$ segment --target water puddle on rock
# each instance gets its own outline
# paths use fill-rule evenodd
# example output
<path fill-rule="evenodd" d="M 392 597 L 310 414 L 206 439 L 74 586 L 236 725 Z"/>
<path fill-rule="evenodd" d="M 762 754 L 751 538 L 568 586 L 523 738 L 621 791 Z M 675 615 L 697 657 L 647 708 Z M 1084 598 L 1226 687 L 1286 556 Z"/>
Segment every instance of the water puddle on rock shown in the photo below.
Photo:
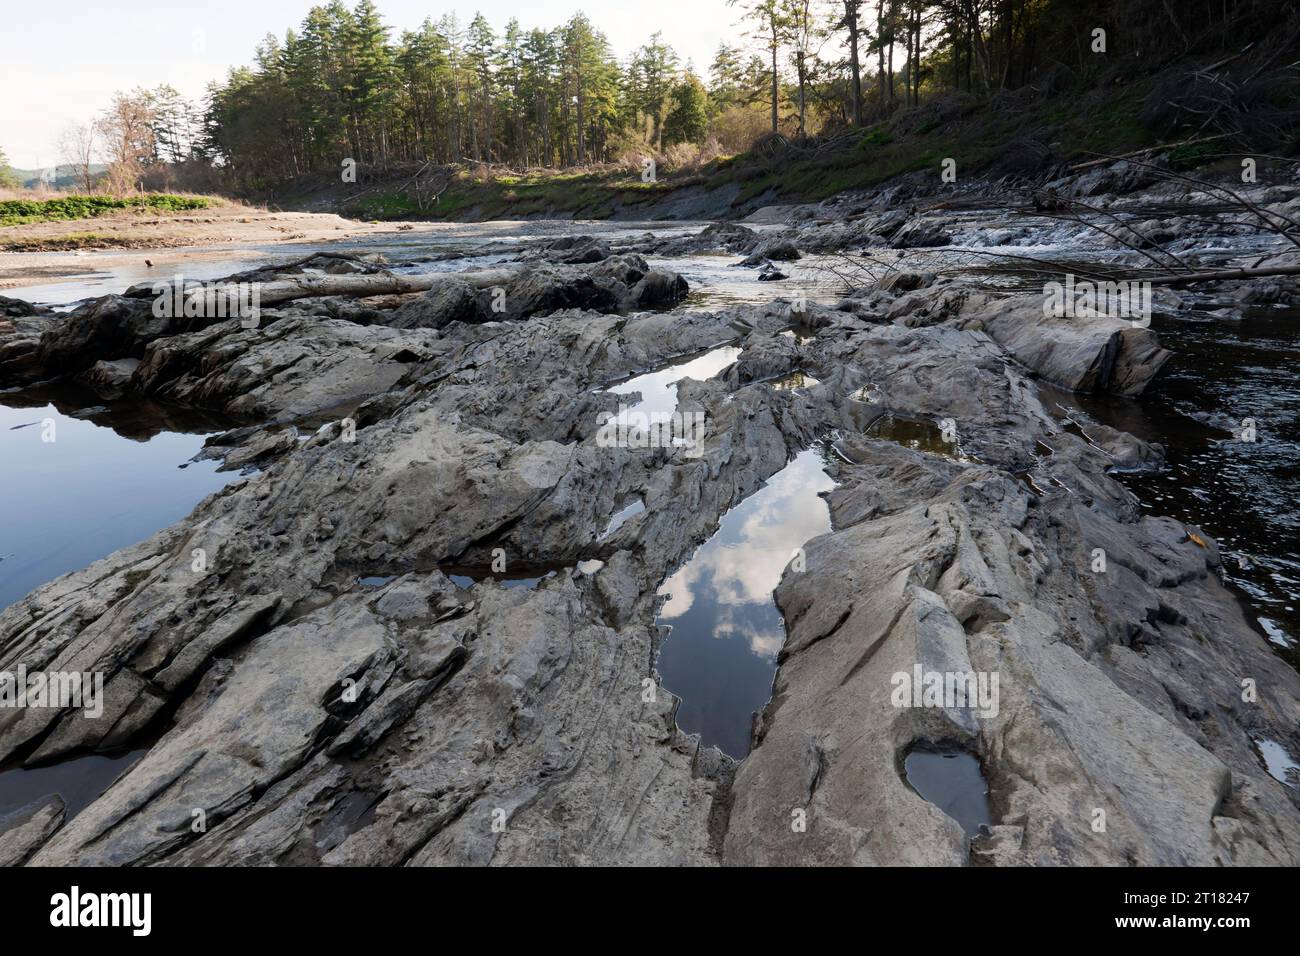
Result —
<path fill-rule="evenodd" d="M 558 563 L 538 564 L 526 564 L 521 562 L 501 572 L 494 572 L 488 565 L 471 565 L 443 566 L 438 569 L 459 588 L 469 589 L 477 584 L 490 581 L 506 588 L 524 588 L 530 590 L 535 589 L 543 580 L 554 577 L 561 571 L 575 565 Z"/>
<path fill-rule="evenodd" d="M 938 424 L 927 419 L 910 419 L 887 414 L 875 420 L 865 431 L 865 435 L 870 438 L 887 440 L 916 451 L 932 454 L 961 463 L 968 463 L 974 460 L 962 454 L 959 442 L 945 438 L 943 430 Z"/>
<path fill-rule="evenodd" d="M 637 498 L 630 503 L 621 508 L 613 515 L 604 531 L 600 534 L 599 539 L 603 540 L 611 535 L 628 520 L 645 511 L 643 499 Z"/>
<path fill-rule="evenodd" d="M 664 687 L 682 699 L 676 722 L 687 733 L 700 733 L 702 746 L 715 745 L 738 760 L 749 752 L 752 715 L 770 699 L 778 654 L 785 641 L 784 622 L 772 595 L 795 551 L 807 541 L 831 530 L 828 505 L 818 494 L 835 486 L 823 469 L 829 451 L 820 445 L 800 453 L 760 489 L 724 515 L 718 529 L 658 591 L 668 596 L 657 621 L 672 628 L 662 645 L 657 666 Z"/>
<path fill-rule="evenodd" d="M 905 781 L 923 798 L 936 806 L 960 824 L 969 838 L 979 834 L 981 825 L 992 825 L 992 820 L 988 802 L 988 791 L 979 762 L 973 755 L 960 749 L 917 746 L 909 752 L 904 761 Z"/>
<path fill-rule="evenodd" d="M 6 816 L 34 802 L 54 794 L 60 796 L 66 807 L 66 819 L 70 819 L 105 792 L 117 778 L 148 752 L 148 747 L 113 755 L 90 754 L 60 761 L 49 765 L 30 768 L 17 767 L 0 772 L 0 830 Z"/>
<path fill-rule="evenodd" d="M 87 419 L 58 410 L 69 406 L 9 394 L 0 396 L 0 402 L 32 405 L 25 407 L 0 406 L 0 610 L 16 602 L 38 586 L 68 572 L 81 569 L 116 550 L 139 542 L 189 513 L 202 499 L 237 477 L 217 470 L 217 461 L 188 462 L 202 448 L 204 432 L 187 434 L 169 429 L 195 427 L 216 431 L 212 422 L 187 420 L 184 412 L 172 410 L 173 419 L 141 416 L 138 409 L 100 407 Z"/>
<path fill-rule="evenodd" d="M 783 391 L 795 391 L 813 387 L 820 384 L 819 380 L 802 371 L 797 370 L 789 374 L 773 380 L 769 384 L 775 389 Z"/>
<path fill-rule="evenodd" d="M 640 394 L 640 400 L 629 405 L 617 418 L 626 425 L 626 416 L 632 413 L 644 414 L 652 420 L 666 420 L 677 408 L 677 383 L 684 378 L 707 380 L 735 362 L 743 349 L 733 346 L 721 346 L 696 357 L 678 362 L 658 371 L 641 374 L 606 389 L 608 393 L 618 395 Z"/>
<path fill-rule="evenodd" d="M 1294 789 L 1300 789 L 1300 764 L 1293 759 L 1285 747 L 1274 741 L 1266 739 L 1255 739 L 1254 743 L 1265 766 L 1270 775 L 1280 782 Z"/>
<path fill-rule="evenodd" d="M 481 581 L 491 580 L 506 588 L 524 588 L 532 591 L 544 578 L 553 576 L 554 572 L 550 572 L 544 575 L 511 577 L 506 575 L 494 576 L 489 575 L 477 578 L 468 575 L 454 574 L 447 574 L 448 578 L 461 589 L 469 589 Z"/>

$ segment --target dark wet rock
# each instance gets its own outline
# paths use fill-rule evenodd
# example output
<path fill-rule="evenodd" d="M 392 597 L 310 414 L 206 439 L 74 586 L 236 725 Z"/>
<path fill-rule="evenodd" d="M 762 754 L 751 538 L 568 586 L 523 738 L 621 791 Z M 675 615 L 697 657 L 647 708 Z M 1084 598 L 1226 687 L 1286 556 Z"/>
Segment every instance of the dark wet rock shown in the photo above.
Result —
<path fill-rule="evenodd" d="M 1157 178 L 1151 169 L 1120 160 L 1112 164 L 1096 166 L 1066 179 L 1048 184 L 1052 188 L 1074 197 L 1094 197 L 1112 194 L 1130 193 L 1156 182 Z"/>
<path fill-rule="evenodd" d="M 734 247 L 750 243 L 757 239 L 758 235 L 755 231 L 737 223 L 727 222 L 717 222 L 711 224 L 700 233 L 698 238 L 703 241 L 718 241 L 730 249 Z"/>
<path fill-rule="evenodd" d="M 139 359 L 126 358 L 114 360 L 100 360 L 80 374 L 79 379 L 91 387 L 105 394 L 119 394 L 127 388 L 140 363 Z"/>
<path fill-rule="evenodd" d="M 646 273 L 628 292 L 623 304 L 624 308 L 637 309 L 664 308 L 674 306 L 683 300 L 689 292 L 689 285 L 685 279 L 676 273 L 655 268 Z"/>
<path fill-rule="evenodd" d="M 674 271 L 651 270 L 641 256 L 623 253 L 587 266 L 534 263 L 490 275 L 474 284 L 449 276 L 426 293 L 372 296 L 358 299 L 335 295 L 299 298 L 261 309 L 256 323 L 219 317 L 158 315 L 146 286 L 137 294 L 104 297 L 62 316 L 43 314 L 12 319 L 13 330 L 0 329 L 0 367 L 21 383 L 78 372 L 86 382 L 116 392 L 124 388 L 246 414 L 259 400 L 241 389 L 262 378 L 260 390 L 279 388 L 291 379 L 303 402 L 291 401 L 285 405 L 320 412 L 330 396 L 343 402 L 382 390 L 399 379 L 402 371 L 380 367 L 370 376 L 355 368 L 342 379 L 310 388 L 305 380 L 326 370 L 338 375 L 349 347 L 333 348 L 331 341 L 375 342 L 375 358 L 400 364 L 422 361 L 431 338 L 424 335 L 404 344 L 391 334 L 393 330 L 440 330 L 451 324 L 518 320 L 574 308 L 606 313 L 669 307 L 683 300 L 690 288 Z M 326 257 L 326 265 L 337 265 L 345 274 L 379 272 L 378 267 L 346 257 Z M 284 273 L 264 270 L 244 275 L 271 282 Z M 131 361 L 139 361 L 140 368 L 128 375 Z M 388 327 L 388 331 L 367 332 L 365 328 Z M 306 347 L 322 350 L 309 358 Z M 272 326 L 293 319 L 281 330 Z"/>
<path fill-rule="evenodd" d="M 406 329 L 419 328 L 439 329 L 452 322 L 472 322 L 481 320 L 476 289 L 466 282 L 451 282 L 416 297 L 403 305 L 382 321 L 392 328 Z"/>
<path fill-rule="evenodd" d="M 43 370 L 39 355 L 41 337 L 62 317 L 30 307 L 24 310 L 18 306 L 28 306 L 18 300 L 5 300 L 12 311 L 8 318 L 0 318 L 0 387 L 33 382 L 42 376 Z"/>
<path fill-rule="evenodd" d="M 291 427 L 278 431 L 262 428 L 252 430 L 247 442 L 228 451 L 223 457 L 222 468 L 226 470 L 239 470 L 247 468 L 264 466 L 268 462 L 283 455 L 297 447 L 299 441 L 297 430 Z"/>
<path fill-rule="evenodd" d="M 902 292 L 908 292 L 927 287 L 933 283 L 936 277 L 933 273 L 917 273 L 905 271 L 893 271 L 875 283 L 874 287 L 876 291 L 897 293 Z"/>
<path fill-rule="evenodd" d="M 947 321 L 959 314 L 970 291 L 968 286 L 948 280 L 939 281 L 930 273 L 921 274 L 902 272 L 891 272 L 881 279 L 854 291 L 838 302 L 835 308 L 839 311 L 852 314 L 871 322 L 895 322 L 912 327 L 921 327 Z"/>
<path fill-rule="evenodd" d="M 625 253 L 608 257 L 597 264 L 588 267 L 586 271 L 589 275 L 616 279 L 625 286 L 632 287 L 642 279 L 651 269 L 645 260 L 641 255 Z"/>
<path fill-rule="evenodd" d="M 565 236 L 545 244 L 537 250 L 530 251 L 524 258 L 537 258 L 560 264 L 587 264 L 601 262 L 611 256 L 610 242 L 590 236 Z"/>
<path fill-rule="evenodd" d="M 46 375 L 73 373 L 84 370 L 100 359 L 141 358 L 147 345 L 156 339 L 195 331 L 226 320 L 217 318 L 155 315 L 153 299 L 110 295 L 75 309 L 60 321 L 50 323 L 42 336 L 36 357 Z"/>
<path fill-rule="evenodd" d="M 775 335 L 771 336 L 752 336 L 745 349 L 727 374 L 729 380 L 733 380 L 737 386 L 753 382 L 770 380 L 790 373 L 796 366 L 799 360 L 799 349 L 789 337 Z"/>
<path fill-rule="evenodd" d="M 616 280 L 602 276 L 595 276 L 572 267 L 528 268 L 504 287 L 504 294 L 501 298 L 503 309 L 500 313 L 495 313 L 497 318 L 519 318 L 550 313 L 564 309 L 584 309 L 603 312 L 618 311 L 626 289 Z M 491 290 L 480 292 L 480 302 L 487 298 L 488 313 L 492 315 Z"/>
<path fill-rule="evenodd" d="M 897 298 L 885 313 L 886 320 L 898 322 L 909 327 L 920 327 L 946 321 L 958 314 L 966 301 L 966 292 L 958 287 L 929 293 L 921 291 L 907 293 Z"/>
<path fill-rule="evenodd" d="M 471 289 L 458 285 L 442 286 L 403 306 L 390 317 L 380 318 L 381 323 L 404 327 L 441 328 L 454 321 L 475 322 L 523 319 L 569 309 L 611 312 L 671 306 L 684 299 L 690 287 L 680 275 L 664 270 L 651 270 L 639 255 L 608 256 L 591 266 L 529 266 L 503 282 L 499 287 L 477 289 L 471 298 Z"/>
<path fill-rule="evenodd" d="M 952 241 L 951 235 L 944 227 L 943 222 L 917 217 L 911 219 L 890 237 L 890 246 L 896 249 L 937 247 L 950 245 Z"/>
<path fill-rule="evenodd" d="M 44 311 L 34 304 L 18 299 L 0 295 L 0 317 L 15 318 L 35 315 Z"/>
<path fill-rule="evenodd" d="M 629 245 L 638 252 L 663 256 L 682 256 L 721 251 L 736 254 L 748 255 L 763 241 L 759 233 L 741 224 L 729 222 L 714 222 L 693 236 L 660 238 L 650 235 Z"/>
<path fill-rule="evenodd" d="M 761 266 L 772 261 L 794 261 L 801 258 L 801 254 L 792 242 L 782 239 L 773 239 L 759 245 L 757 249 L 739 264 L 746 267 Z"/>
<path fill-rule="evenodd" d="M 131 391 L 161 399 L 216 410 L 244 419 L 316 417 L 335 409 L 344 410 L 377 393 L 389 389 L 410 372 L 411 365 L 437 353 L 437 332 L 425 329 L 400 330 L 286 313 L 283 317 L 251 330 L 232 319 L 200 332 L 162 338 L 149 345 L 130 380 Z"/>

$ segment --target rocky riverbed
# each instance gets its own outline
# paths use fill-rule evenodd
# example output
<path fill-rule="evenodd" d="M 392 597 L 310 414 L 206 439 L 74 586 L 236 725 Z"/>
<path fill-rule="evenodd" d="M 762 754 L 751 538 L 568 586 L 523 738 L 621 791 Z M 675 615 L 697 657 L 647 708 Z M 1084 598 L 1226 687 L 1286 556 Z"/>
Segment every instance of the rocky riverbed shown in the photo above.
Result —
<path fill-rule="evenodd" d="M 1046 316 L 1043 288 L 972 250 L 1004 251 L 1068 272 L 1076 260 L 1125 266 L 1144 254 L 1074 221 L 992 212 L 975 189 L 937 206 L 911 180 L 881 192 L 689 230 L 572 234 L 392 257 L 330 253 L 230 277 L 265 292 L 259 320 L 157 314 L 147 285 L 61 312 L 0 299 L 0 385 L 30 390 L 54 379 L 92 389 L 107 402 L 155 402 L 222 417 L 203 454 L 241 473 L 173 526 L 37 589 L 0 614 L 0 670 L 103 673 L 103 713 L 31 707 L 0 710 L 0 797 L 26 769 L 88 762 L 75 800 L 37 792 L 0 819 L 0 860 L 13 864 L 977 864 L 1295 865 L 1300 859 L 1300 677 L 1225 582 L 1220 546 L 1206 528 L 1143 503 L 1120 479 L 1164 467 L 1161 437 L 1117 430 L 1089 402 L 1142 400 L 1174 356 L 1157 331 L 1126 319 Z M 1296 254 L 1226 211 L 1116 169 L 1059 184 L 1111 209 L 1139 208 L 1199 263 L 1295 262 Z M 1158 291 L 1162 317 L 1233 322 L 1250 305 L 1300 304 L 1293 278 Z M 608 441 L 605 427 L 654 394 L 657 409 L 703 416 L 700 441 Z M 899 674 L 996 677 L 993 700 L 898 698 Z M 714 646 L 692 654 L 683 623 L 706 602 Z M 710 696 L 743 671 L 745 686 L 771 679 L 771 700 Z M 748 302 L 708 291 L 730 273 L 768 291 Z M 1295 211 L 1300 185 L 1256 189 L 1256 202 Z"/>

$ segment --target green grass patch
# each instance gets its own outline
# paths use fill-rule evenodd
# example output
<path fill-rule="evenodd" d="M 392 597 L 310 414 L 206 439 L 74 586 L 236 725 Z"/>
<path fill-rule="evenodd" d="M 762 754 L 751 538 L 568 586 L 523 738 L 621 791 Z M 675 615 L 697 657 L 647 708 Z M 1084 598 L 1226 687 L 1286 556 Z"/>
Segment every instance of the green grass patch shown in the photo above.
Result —
<path fill-rule="evenodd" d="M 1194 169 L 1212 162 L 1221 156 L 1224 148 L 1221 142 L 1208 142 L 1180 145 L 1170 150 L 1168 154 L 1168 161 L 1171 168 L 1177 171 L 1185 171 Z"/>
<path fill-rule="evenodd" d="M 116 211 L 133 209 L 156 212 L 174 212 L 203 209 L 216 205 L 216 200 L 204 197 L 191 197 L 168 194 L 153 194 L 122 198 L 94 195 L 74 195 L 46 200 L 16 200 L 0 201 L 0 227 L 52 221 L 64 221 L 99 217 Z"/>

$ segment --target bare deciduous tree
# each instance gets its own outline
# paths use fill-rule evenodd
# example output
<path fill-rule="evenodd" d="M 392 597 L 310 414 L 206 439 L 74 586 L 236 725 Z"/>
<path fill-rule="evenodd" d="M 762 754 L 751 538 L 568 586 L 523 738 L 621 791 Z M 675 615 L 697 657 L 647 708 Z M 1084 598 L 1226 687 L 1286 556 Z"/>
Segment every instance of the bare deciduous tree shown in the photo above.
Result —
<path fill-rule="evenodd" d="M 95 123 L 87 122 L 68 124 L 60 134 L 57 144 L 60 156 L 66 165 L 70 167 L 79 189 L 86 193 L 93 192 L 94 176 L 92 171 L 97 147 L 97 135 Z"/>

